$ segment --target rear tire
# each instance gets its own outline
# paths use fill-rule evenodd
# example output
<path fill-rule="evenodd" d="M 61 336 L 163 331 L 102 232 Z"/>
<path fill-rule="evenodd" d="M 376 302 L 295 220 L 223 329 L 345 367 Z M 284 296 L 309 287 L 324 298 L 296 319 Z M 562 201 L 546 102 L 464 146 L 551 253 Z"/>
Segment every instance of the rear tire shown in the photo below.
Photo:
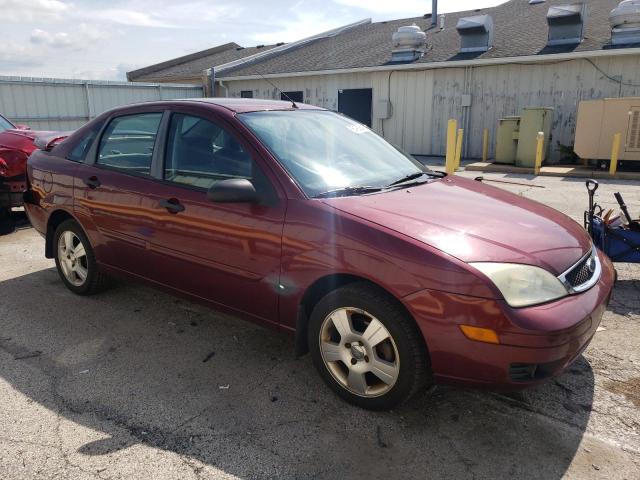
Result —
<path fill-rule="evenodd" d="M 109 286 L 110 278 L 99 270 L 91 244 L 81 227 L 75 220 L 70 219 L 61 223 L 55 230 L 53 244 L 56 265 L 60 278 L 71 291 L 79 295 L 90 295 L 100 292 Z"/>
<path fill-rule="evenodd" d="M 423 338 L 414 321 L 402 307 L 384 292 L 366 283 L 357 282 L 332 291 L 319 301 L 312 312 L 308 332 L 309 349 L 314 363 L 322 378 L 335 393 L 350 403 L 369 410 L 387 410 L 397 407 L 431 384 L 431 370 L 427 351 Z"/>

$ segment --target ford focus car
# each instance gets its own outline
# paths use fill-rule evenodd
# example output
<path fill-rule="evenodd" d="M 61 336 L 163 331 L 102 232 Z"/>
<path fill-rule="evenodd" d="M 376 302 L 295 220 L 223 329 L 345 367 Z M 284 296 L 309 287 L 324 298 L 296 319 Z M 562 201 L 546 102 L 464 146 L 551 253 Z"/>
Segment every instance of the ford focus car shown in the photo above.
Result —
<path fill-rule="evenodd" d="M 548 207 L 479 182 L 430 171 L 361 124 L 323 109 L 289 102 L 236 99 L 202 99 L 138 104 L 109 111 L 92 121 L 58 145 L 37 151 L 28 160 L 27 212 L 34 227 L 45 237 L 45 256 L 55 259 L 61 280 L 72 291 L 83 296 L 101 291 L 115 275 L 138 279 L 210 306 L 293 334 L 298 354 L 309 352 L 322 378 L 336 393 L 351 403 L 370 409 L 392 409 L 432 383 L 452 383 L 499 388 L 528 386 L 562 373 L 582 352 L 593 336 L 609 300 L 614 279 L 613 266 L 576 222 Z"/>

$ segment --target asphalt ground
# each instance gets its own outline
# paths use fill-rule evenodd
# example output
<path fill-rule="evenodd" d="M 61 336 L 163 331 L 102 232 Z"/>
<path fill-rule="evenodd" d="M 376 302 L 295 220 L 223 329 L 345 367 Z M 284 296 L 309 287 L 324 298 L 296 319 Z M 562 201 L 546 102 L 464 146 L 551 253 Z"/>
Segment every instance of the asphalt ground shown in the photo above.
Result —
<path fill-rule="evenodd" d="M 43 259 L 43 239 L 25 224 L 13 233 L 0 237 L 0 479 L 270 478 L 407 478 L 638 479 L 640 468 L 640 265 L 617 264 L 619 279 L 612 302 L 591 345 L 565 374 L 544 384 L 515 394 L 437 387 L 397 411 L 382 413 L 363 411 L 342 402 L 323 385 L 308 356 L 296 360 L 291 338 L 138 284 L 122 283 L 102 294 L 87 298 L 75 296 L 60 282 L 51 260 Z M 520 182 L 526 185 L 496 185 L 545 203 L 581 221 L 587 200 L 583 181 L 549 177 L 485 174 L 485 178 Z M 622 192 L 631 210 L 640 216 L 640 182 L 603 181 L 597 200 L 607 206 L 615 206 L 613 191 Z"/>

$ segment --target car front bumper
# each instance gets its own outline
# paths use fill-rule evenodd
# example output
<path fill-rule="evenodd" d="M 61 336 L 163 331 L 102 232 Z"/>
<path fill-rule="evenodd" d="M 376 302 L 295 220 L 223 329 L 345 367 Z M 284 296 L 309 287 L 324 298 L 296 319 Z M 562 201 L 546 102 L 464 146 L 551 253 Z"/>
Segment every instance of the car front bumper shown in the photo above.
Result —
<path fill-rule="evenodd" d="M 516 388 L 540 382 L 563 372 L 585 349 L 593 337 L 609 302 L 615 278 L 615 271 L 610 261 L 602 252 L 598 252 L 603 267 L 599 281 L 587 291 L 546 304 L 517 309 L 510 307 L 502 300 L 472 297 L 430 290 L 419 292 L 404 298 L 405 304 L 415 318 L 428 346 L 434 378 L 438 383 L 462 384 L 498 388 L 509 387 Z M 500 344 L 484 343 L 468 339 L 460 329 L 460 324 L 492 329 L 498 334 Z"/>

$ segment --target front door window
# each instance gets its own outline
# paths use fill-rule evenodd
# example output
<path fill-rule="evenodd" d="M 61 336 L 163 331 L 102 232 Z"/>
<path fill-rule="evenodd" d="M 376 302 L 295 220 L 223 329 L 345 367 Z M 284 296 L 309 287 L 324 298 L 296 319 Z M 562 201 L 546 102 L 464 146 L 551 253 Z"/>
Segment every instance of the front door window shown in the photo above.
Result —
<path fill-rule="evenodd" d="M 251 180 L 261 199 L 272 199 L 275 194 L 267 179 L 243 146 L 230 132 L 213 122 L 199 117 L 177 113 L 172 115 L 169 128 L 164 169 L 164 179 L 176 183 L 207 190 L 217 181 L 238 178 Z"/>

